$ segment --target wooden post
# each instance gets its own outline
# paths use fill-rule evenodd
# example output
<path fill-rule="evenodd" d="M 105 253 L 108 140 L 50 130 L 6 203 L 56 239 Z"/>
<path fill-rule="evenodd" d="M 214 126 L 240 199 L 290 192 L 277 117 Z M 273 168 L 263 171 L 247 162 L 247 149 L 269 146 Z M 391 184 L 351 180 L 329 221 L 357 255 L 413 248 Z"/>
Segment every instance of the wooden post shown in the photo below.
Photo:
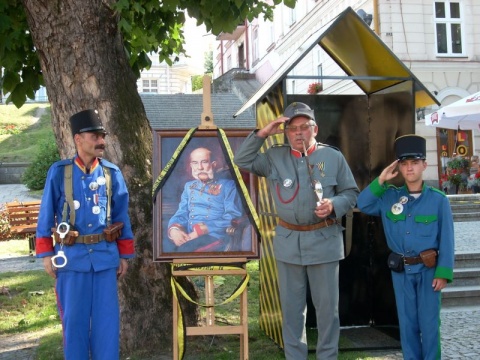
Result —
<path fill-rule="evenodd" d="M 222 326 L 215 325 L 215 316 L 213 307 L 207 309 L 206 326 L 200 327 L 186 327 L 186 332 L 184 336 L 224 335 L 236 334 L 240 334 L 240 360 L 248 360 L 248 312 L 247 289 L 247 287 L 240 295 L 240 325 Z M 206 304 L 214 305 L 214 295 L 213 276 L 219 275 L 226 276 L 230 275 L 243 276 L 247 275 L 246 267 L 242 268 L 236 269 L 222 269 L 188 270 L 172 270 L 172 276 L 205 276 L 205 292 Z M 232 263 L 241 263 L 246 264 L 247 258 L 221 258 L 219 259 L 174 259 L 173 264 L 217 264 L 227 266 Z M 178 302 L 175 296 L 173 296 L 173 360 L 179 360 L 178 347 L 178 336 L 177 332 L 178 320 L 179 315 L 177 310 Z"/>
<path fill-rule="evenodd" d="M 213 114 L 211 108 L 211 80 L 210 76 L 206 75 L 203 78 L 203 111 L 201 115 L 201 123 L 198 129 L 218 129 L 214 122 Z"/>

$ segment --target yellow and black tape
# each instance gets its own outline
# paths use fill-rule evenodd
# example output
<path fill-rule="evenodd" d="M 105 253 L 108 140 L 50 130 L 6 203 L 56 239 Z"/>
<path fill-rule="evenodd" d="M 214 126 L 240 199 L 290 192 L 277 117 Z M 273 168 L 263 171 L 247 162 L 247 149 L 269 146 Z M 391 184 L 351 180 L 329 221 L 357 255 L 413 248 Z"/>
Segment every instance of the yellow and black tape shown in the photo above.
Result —
<path fill-rule="evenodd" d="M 179 300 L 178 293 L 179 293 L 190 302 L 205 308 L 209 308 L 224 305 L 232 301 L 245 291 L 245 290 L 250 278 L 248 273 L 245 275 L 232 293 L 223 301 L 217 304 L 206 304 L 194 301 L 181 285 L 178 282 L 174 276 L 171 277 L 171 284 L 173 295 L 177 301 L 178 320 L 177 324 L 178 354 L 180 360 L 183 359 L 185 351 L 186 343 L 185 328 L 182 311 Z M 234 270 L 243 269 L 243 264 L 235 265 L 230 264 L 228 265 L 211 265 L 207 264 L 201 265 L 179 264 L 171 264 L 172 268 L 172 272 L 176 270 L 187 270 L 192 271 L 191 276 L 196 276 L 195 271 L 201 271 L 210 270 L 214 271 L 219 270 Z"/>
<path fill-rule="evenodd" d="M 185 147 L 188 143 L 197 129 L 198 128 L 191 128 L 185 136 L 180 143 L 169 161 L 165 166 L 160 173 L 153 186 L 152 193 L 152 198 L 154 203 L 155 203 L 158 192 L 162 187 L 170 174 L 173 170 L 176 163 L 179 158 Z"/>

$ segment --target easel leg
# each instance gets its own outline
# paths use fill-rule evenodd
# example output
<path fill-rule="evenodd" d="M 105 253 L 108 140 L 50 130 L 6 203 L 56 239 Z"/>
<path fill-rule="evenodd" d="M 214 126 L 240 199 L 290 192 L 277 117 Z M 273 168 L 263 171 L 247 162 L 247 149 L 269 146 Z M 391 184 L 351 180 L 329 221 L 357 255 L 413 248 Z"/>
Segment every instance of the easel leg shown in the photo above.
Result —
<path fill-rule="evenodd" d="M 242 293 L 240 299 L 240 319 L 243 330 L 240 336 L 240 360 L 248 360 L 249 349 L 248 348 L 248 309 L 247 292 L 246 288 Z"/>
<path fill-rule="evenodd" d="M 214 305 L 214 285 L 213 276 L 205 276 L 205 290 L 206 304 L 209 305 Z M 215 319 L 214 306 L 206 308 L 206 325 L 209 326 L 214 326 L 215 324 Z"/>

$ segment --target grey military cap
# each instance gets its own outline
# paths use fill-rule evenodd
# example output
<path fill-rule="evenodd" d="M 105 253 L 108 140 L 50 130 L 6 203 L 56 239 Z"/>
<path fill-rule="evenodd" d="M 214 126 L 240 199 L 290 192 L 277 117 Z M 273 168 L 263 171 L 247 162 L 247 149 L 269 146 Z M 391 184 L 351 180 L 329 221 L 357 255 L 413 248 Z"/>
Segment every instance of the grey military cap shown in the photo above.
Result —
<path fill-rule="evenodd" d="M 284 116 L 290 118 L 287 122 L 287 123 L 296 117 L 300 116 L 304 116 L 309 118 L 313 120 L 315 120 L 314 112 L 309 106 L 304 103 L 298 102 L 292 102 L 284 111 Z"/>

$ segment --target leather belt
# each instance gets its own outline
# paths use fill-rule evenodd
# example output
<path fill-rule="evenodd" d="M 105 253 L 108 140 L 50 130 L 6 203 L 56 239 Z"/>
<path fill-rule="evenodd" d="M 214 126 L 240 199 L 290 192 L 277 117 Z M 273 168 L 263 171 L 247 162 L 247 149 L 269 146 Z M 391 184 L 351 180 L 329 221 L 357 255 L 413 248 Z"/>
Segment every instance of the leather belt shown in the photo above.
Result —
<path fill-rule="evenodd" d="M 80 235 L 75 239 L 75 241 L 76 243 L 93 244 L 101 242 L 101 241 L 105 240 L 104 234 L 102 233 L 100 234 Z"/>
<path fill-rule="evenodd" d="M 405 257 L 403 258 L 405 266 L 406 265 L 412 265 L 423 264 L 423 261 L 421 257 L 419 256 L 415 256 L 417 257 Z"/>
<path fill-rule="evenodd" d="M 279 225 L 290 230 L 301 231 L 310 231 L 319 229 L 330 226 L 337 223 L 337 220 L 332 218 L 328 218 L 323 221 L 318 223 L 307 225 L 297 225 L 288 223 L 281 219 L 279 219 Z"/>

